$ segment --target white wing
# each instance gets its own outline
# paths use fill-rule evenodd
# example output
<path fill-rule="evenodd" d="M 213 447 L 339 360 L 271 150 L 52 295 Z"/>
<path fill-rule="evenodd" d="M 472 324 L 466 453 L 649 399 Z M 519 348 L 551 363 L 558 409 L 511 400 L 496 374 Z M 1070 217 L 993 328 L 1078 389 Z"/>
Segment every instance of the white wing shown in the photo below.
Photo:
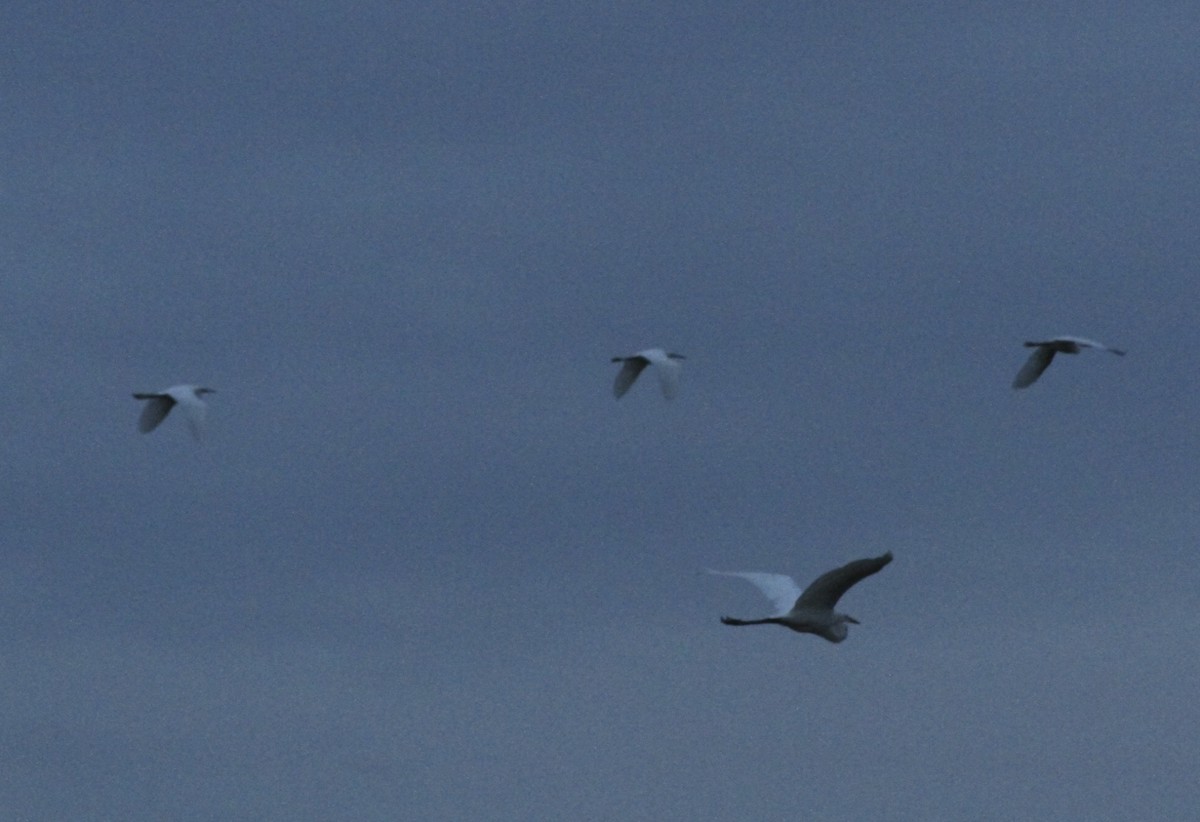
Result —
<path fill-rule="evenodd" d="M 1052 339 L 1052 341 L 1062 341 L 1071 342 L 1083 347 L 1088 347 L 1106 351 L 1120 356 L 1124 356 L 1126 351 L 1110 347 L 1100 342 L 1088 338 L 1084 338 L 1070 335 L 1061 335 Z"/>
<path fill-rule="evenodd" d="M 740 577 L 754 584 L 775 606 L 778 616 L 790 612 L 803 592 L 791 577 L 785 575 L 762 572 L 739 572 L 717 571 L 709 569 L 709 573 L 723 575 Z"/>
<path fill-rule="evenodd" d="M 1059 335 L 1051 338 L 1050 342 L 1070 342 L 1082 346 L 1103 349 L 1108 347 L 1094 340 L 1071 335 Z"/>
<path fill-rule="evenodd" d="M 139 399 L 144 399 L 146 403 L 139 418 L 138 427 L 142 433 L 148 433 L 156 428 L 167 415 L 176 403 L 172 397 L 165 395 L 134 394 Z"/>
<path fill-rule="evenodd" d="M 674 399 L 678 392 L 680 367 L 678 363 L 673 360 L 667 360 L 664 362 L 656 363 L 655 367 L 659 377 L 661 389 L 665 398 L 669 400 Z"/>
<path fill-rule="evenodd" d="M 193 437 L 198 441 L 200 441 L 204 432 L 207 405 L 199 400 L 193 403 L 185 403 L 180 405 L 186 412 L 187 421 Z"/>
<path fill-rule="evenodd" d="M 1034 348 L 1033 352 L 1022 367 L 1014 379 L 1013 388 L 1019 389 L 1027 387 L 1035 382 L 1047 368 L 1055 356 L 1055 352 L 1052 348 L 1042 345 Z"/>
<path fill-rule="evenodd" d="M 177 386 L 167 391 L 185 414 L 190 429 L 193 436 L 197 441 L 201 441 L 204 430 L 207 406 L 196 394 L 193 386 Z"/>
<path fill-rule="evenodd" d="M 810 584 L 796 602 L 796 606 L 832 610 L 843 594 L 859 581 L 878 572 L 894 559 L 890 551 L 879 557 L 862 559 L 853 561 L 823 574 Z"/>
<path fill-rule="evenodd" d="M 654 365 L 659 377 L 661 389 L 665 398 L 669 400 L 675 398 L 678 392 L 680 367 L 679 362 L 671 357 L 663 349 L 649 349 L 638 353 L 638 355 Z"/>
<path fill-rule="evenodd" d="M 613 387 L 613 392 L 616 398 L 620 398 L 627 392 L 643 369 L 647 366 L 648 362 L 645 358 L 637 356 L 624 359 L 623 366 L 616 377 Z"/>

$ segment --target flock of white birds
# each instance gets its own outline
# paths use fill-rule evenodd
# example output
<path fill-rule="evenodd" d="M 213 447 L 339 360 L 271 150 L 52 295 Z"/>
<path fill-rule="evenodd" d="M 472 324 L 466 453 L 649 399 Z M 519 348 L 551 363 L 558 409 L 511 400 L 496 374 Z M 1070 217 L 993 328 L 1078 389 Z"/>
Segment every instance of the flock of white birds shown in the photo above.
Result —
<path fill-rule="evenodd" d="M 841 597 L 853 586 L 866 577 L 876 574 L 892 561 L 893 555 L 889 552 L 879 557 L 856 560 L 822 574 L 802 590 L 791 577 L 773 573 L 709 571 L 714 574 L 742 577 L 757 586 L 775 606 L 777 614 L 764 618 L 747 620 L 723 616 L 722 623 L 733 626 L 777 624 L 797 632 L 814 634 L 837 644 L 847 637 L 849 624 L 860 624 L 851 616 L 834 610 Z M 139 430 L 146 434 L 156 429 L 176 406 L 180 408 L 195 439 L 199 441 L 203 435 L 207 406 L 202 397 L 215 391 L 210 388 L 182 383 L 157 392 L 133 393 L 134 398 L 146 402 L 138 421 Z M 612 388 L 617 399 L 623 397 L 645 369 L 654 366 L 663 396 L 670 401 L 678 394 L 681 355 L 653 347 L 628 356 L 613 357 L 611 361 L 623 363 Z M 1036 382 L 1058 354 L 1077 354 L 1085 348 L 1092 348 L 1123 356 L 1125 352 L 1086 338 L 1063 335 L 1040 341 L 1027 341 L 1023 345 L 1035 349 L 1014 379 L 1013 388 L 1024 389 Z"/>

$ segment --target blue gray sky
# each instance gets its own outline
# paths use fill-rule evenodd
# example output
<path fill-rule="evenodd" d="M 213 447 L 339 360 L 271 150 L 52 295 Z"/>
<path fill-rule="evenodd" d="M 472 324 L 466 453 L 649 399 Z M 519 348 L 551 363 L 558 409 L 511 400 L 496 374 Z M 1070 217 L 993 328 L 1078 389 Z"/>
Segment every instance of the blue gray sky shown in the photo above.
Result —
<path fill-rule="evenodd" d="M 16 820 L 326 820 L 1167 819 L 1195 812 L 1200 618 L 1195 390 L 1200 202 L 1200 10 L 1188 3 L 930 4 L 822 3 L 8 3 L 0 11 L 3 151 L 0 552 L 0 817 Z M 770 606 L 751 586 L 703 568 L 785 572 L 804 582 L 845 561 L 888 551 L 896 562 L 849 593 L 841 605 L 862 622 L 841 646 L 774 628 L 726 629 L 718 615 L 763 616 Z M 212 385 L 208 437 L 198 446 L 177 418 L 142 436 L 131 394 L 184 382 Z M 610 358 L 655 345 L 687 354 L 679 398 L 667 404 L 649 379 L 614 401 Z M 1130 352 L 1062 357 L 1027 391 L 1010 389 L 1028 340 L 1063 333 L 1093 337 Z"/>

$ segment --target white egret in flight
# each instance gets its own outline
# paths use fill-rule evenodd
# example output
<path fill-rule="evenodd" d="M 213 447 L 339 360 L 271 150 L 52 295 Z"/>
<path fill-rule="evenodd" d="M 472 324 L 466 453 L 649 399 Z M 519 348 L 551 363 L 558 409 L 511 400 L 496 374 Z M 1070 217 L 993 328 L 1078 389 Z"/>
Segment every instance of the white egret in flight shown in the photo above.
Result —
<path fill-rule="evenodd" d="M 1107 351 L 1119 356 L 1124 356 L 1125 351 L 1109 347 L 1090 339 L 1063 335 L 1043 341 L 1026 341 L 1023 345 L 1035 349 L 1018 373 L 1013 383 L 1013 388 L 1018 389 L 1027 387 L 1035 382 L 1050 364 L 1057 353 L 1077 354 L 1084 348 L 1094 348 Z"/>
<path fill-rule="evenodd" d="M 663 396 L 669 400 L 677 396 L 680 366 L 677 361 L 686 358 L 678 353 L 667 353 L 663 349 L 655 348 L 641 351 L 633 355 L 624 357 L 613 357 L 611 362 L 622 362 L 623 366 L 615 379 L 613 390 L 615 397 L 620 398 L 626 393 L 642 371 L 649 365 L 654 365 L 659 377 Z"/>
<path fill-rule="evenodd" d="M 134 398 L 147 401 L 140 416 L 138 425 L 140 432 L 147 433 L 155 429 L 177 404 L 186 415 L 188 424 L 194 438 L 199 442 L 203 432 L 207 405 L 200 397 L 205 394 L 216 393 L 214 389 L 189 385 L 176 385 L 159 392 L 149 393 L 133 393 Z"/>
<path fill-rule="evenodd" d="M 815 634 L 835 644 L 843 641 L 848 633 L 847 623 L 860 624 L 854 617 L 833 610 L 839 599 L 853 586 L 861 580 L 876 573 L 892 561 L 893 555 L 889 552 L 879 557 L 856 560 L 823 574 L 802 591 L 791 578 L 785 575 L 757 572 L 732 572 L 710 571 L 710 573 L 742 577 L 757 586 L 776 606 L 777 616 L 747 621 L 722 615 L 721 620 L 726 625 L 739 626 L 765 624 L 778 624 L 798 632 Z"/>

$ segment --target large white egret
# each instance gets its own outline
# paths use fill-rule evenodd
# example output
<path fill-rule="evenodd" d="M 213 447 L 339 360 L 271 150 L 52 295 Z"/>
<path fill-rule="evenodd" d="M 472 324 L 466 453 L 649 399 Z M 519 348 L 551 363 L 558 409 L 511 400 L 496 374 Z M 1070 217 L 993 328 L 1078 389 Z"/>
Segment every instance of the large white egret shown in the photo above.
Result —
<path fill-rule="evenodd" d="M 1047 368 L 1057 353 L 1076 354 L 1085 348 L 1094 348 L 1112 353 L 1119 356 L 1125 356 L 1125 351 L 1109 347 L 1096 341 L 1084 338 L 1063 335 L 1043 341 L 1026 341 L 1023 345 L 1035 349 L 1014 379 L 1013 388 L 1018 389 L 1027 387 L 1035 382 Z"/>
<path fill-rule="evenodd" d="M 203 433 L 207 405 L 200 397 L 205 394 L 215 393 L 214 389 L 189 385 L 176 385 L 159 392 L 147 393 L 134 393 L 133 397 L 146 402 L 139 419 L 138 425 L 140 432 L 147 433 L 155 429 L 175 406 L 179 406 L 186 416 L 188 424 L 194 438 L 199 442 Z"/>
<path fill-rule="evenodd" d="M 649 365 L 654 365 L 659 377 L 663 396 L 669 400 L 677 396 L 680 366 L 677 361 L 686 358 L 678 353 L 667 353 L 663 349 L 655 348 L 641 351 L 633 355 L 624 357 L 613 357 L 611 362 L 622 362 L 623 366 L 614 382 L 613 391 L 616 398 L 620 398 L 626 393 L 642 371 Z"/>
<path fill-rule="evenodd" d="M 833 610 L 839 599 L 854 585 L 864 578 L 876 573 L 892 561 L 893 555 L 889 552 L 879 557 L 856 560 L 823 574 L 802 591 L 790 576 L 759 572 L 734 572 L 710 571 L 710 573 L 742 577 L 757 586 L 774 604 L 778 612 L 776 616 L 753 620 L 745 620 L 722 616 L 721 623 L 734 626 L 777 624 L 798 632 L 815 634 L 835 644 L 843 641 L 848 633 L 847 623 L 860 624 L 857 619 Z"/>

